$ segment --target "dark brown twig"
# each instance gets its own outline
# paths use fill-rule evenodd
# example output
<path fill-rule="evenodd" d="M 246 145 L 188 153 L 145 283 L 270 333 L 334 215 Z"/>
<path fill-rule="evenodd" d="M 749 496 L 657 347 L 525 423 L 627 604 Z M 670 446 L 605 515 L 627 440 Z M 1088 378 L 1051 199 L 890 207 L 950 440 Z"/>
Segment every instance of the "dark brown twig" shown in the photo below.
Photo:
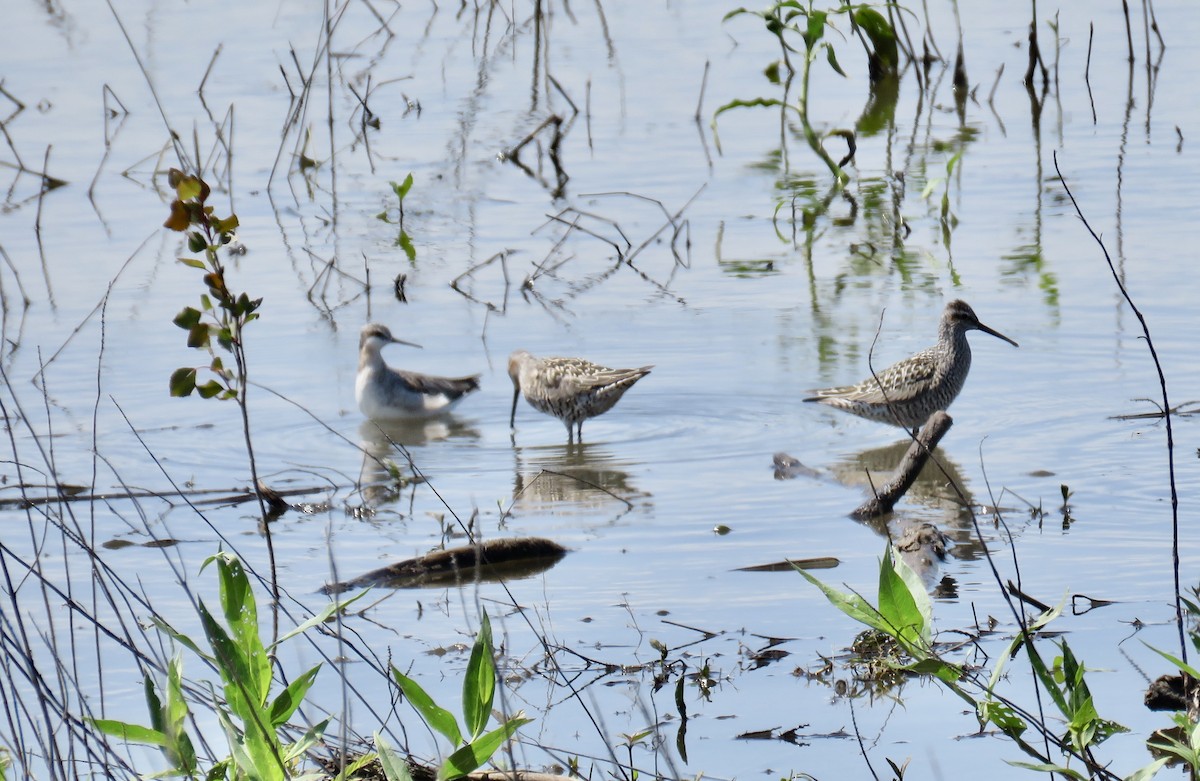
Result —
<path fill-rule="evenodd" d="M 1157 373 L 1162 399 L 1163 417 L 1165 421 L 1172 520 L 1172 556 L 1176 618 L 1180 643 L 1180 659 L 1187 661 L 1187 642 L 1180 575 L 1178 495 L 1175 472 L 1174 443 L 1172 417 L 1165 377 L 1151 334 L 1143 314 L 1133 301 L 1117 270 L 1103 242 L 1087 220 L 1059 168 L 1056 150 L 1053 157 L 1056 172 L 1063 187 L 1085 228 L 1101 249 L 1112 276 L 1120 292 L 1140 323 L 1145 340 Z"/>

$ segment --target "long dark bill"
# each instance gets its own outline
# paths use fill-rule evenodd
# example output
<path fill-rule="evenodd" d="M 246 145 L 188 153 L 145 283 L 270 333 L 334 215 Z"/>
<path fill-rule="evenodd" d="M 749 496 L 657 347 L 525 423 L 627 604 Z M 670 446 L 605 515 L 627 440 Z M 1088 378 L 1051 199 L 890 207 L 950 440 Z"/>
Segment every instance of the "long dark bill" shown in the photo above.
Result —
<path fill-rule="evenodd" d="M 1019 347 L 1018 343 L 1012 339 L 985 325 L 977 322 L 977 328 L 982 331 L 1009 343 L 1015 347 Z"/>

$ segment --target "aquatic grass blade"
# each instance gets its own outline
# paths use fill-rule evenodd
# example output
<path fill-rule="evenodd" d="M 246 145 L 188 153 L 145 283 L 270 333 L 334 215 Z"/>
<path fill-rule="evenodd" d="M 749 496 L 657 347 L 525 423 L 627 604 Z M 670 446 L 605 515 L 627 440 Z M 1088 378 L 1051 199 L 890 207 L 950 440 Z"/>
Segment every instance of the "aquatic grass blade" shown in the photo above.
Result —
<path fill-rule="evenodd" d="M 1148 781 L 1156 775 L 1160 769 L 1170 761 L 1168 757 L 1163 757 L 1136 771 L 1127 777 L 1125 781 Z"/>
<path fill-rule="evenodd" d="M 225 711 L 218 709 L 217 716 L 226 734 L 234 765 L 246 776 L 257 781 L 284 781 L 285 775 L 281 761 L 268 746 L 252 732 L 240 733 Z"/>
<path fill-rule="evenodd" d="M 177 655 L 169 662 L 166 690 L 166 704 L 162 711 L 163 730 L 169 740 L 168 757 L 174 767 L 178 769 L 186 776 L 193 776 L 197 767 L 197 759 L 194 747 L 185 729 L 185 722 L 190 712 L 184 695 L 182 683 L 182 658 Z"/>
<path fill-rule="evenodd" d="M 1177 657 L 1169 653 L 1160 650 L 1143 642 L 1146 647 L 1158 654 L 1173 664 L 1181 671 L 1189 675 L 1200 681 L 1200 671 Z"/>
<path fill-rule="evenodd" d="M 374 733 L 374 739 L 380 765 L 388 781 L 413 781 L 406 761 L 396 753 L 380 732 Z"/>
<path fill-rule="evenodd" d="M 319 722 L 304 732 L 298 740 L 287 746 L 283 758 L 284 762 L 289 765 L 316 747 L 322 742 L 324 734 L 332 717 L 329 717 Z"/>
<path fill-rule="evenodd" d="M 324 608 L 308 619 L 282 635 L 273 645 L 272 648 L 277 647 L 285 641 L 296 635 L 302 634 L 315 626 L 322 625 L 335 613 L 344 609 L 370 592 L 370 589 L 366 589 L 345 600 L 335 600 L 328 603 Z"/>
<path fill-rule="evenodd" d="M 439 769 L 437 775 L 438 781 L 448 781 L 462 777 L 481 767 L 519 727 L 531 722 L 531 719 L 518 715 L 508 719 L 499 727 L 466 744 L 449 756 Z"/>
<path fill-rule="evenodd" d="M 463 742 L 460 730 L 453 714 L 437 705 L 416 681 L 403 674 L 393 664 L 392 673 L 405 696 L 429 726 L 450 740 L 451 744 L 456 746 Z"/>
<path fill-rule="evenodd" d="M 465 728 L 472 741 L 483 732 L 489 719 L 494 695 L 496 674 L 494 664 L 491 625 L 485 610 L 481 619 L 481 625 L 472 649 L 463 684 L 462 703 Z"/>
<path fill-rule="evenodd" d="M 166 712 L 159 697 L 152 678 L 148 673 L 144 675 L 143 684 L 144 693 L 147 704 L 152 729 L 165 733 L 168 719 Z"/>
<path fill-rule="evenodd" d="M 1007 763 L 1013 766 L 1048 773 L 1057 773 L 1078 781 L 1088 781 L 1088 777 L 1072 769 L 1050 763 L 1032 763 L 1020 761 L 1006 760 Z"/>
<path fill-rule="evenodd" d="M 988 697 L 992 696 L 996 686 L 1001 678 L 1008 663 L 1016 651 L 1024 642 L 1024 635 L 1017 635 L 1002 651 L 997 657 L 985 691 Z M 1043 627 L 1060 615 L 1066 604 L 1066 594 L 1063 599 L 1054 607 L 1037 616 L 1027 627 L 1028 634 L 1031 638 Z M 999 727 L 1003 728 L 1002 724 L 996 723 Z"/>

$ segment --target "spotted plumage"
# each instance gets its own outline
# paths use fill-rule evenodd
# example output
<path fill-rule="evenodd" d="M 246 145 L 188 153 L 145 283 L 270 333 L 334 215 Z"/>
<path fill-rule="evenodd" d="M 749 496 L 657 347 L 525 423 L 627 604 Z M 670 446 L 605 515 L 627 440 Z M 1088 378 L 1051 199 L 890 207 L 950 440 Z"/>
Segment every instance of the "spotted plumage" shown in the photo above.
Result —
<path fill-rule="evenodd" d="M 877 377 L 871 377 L 856 385 L 830 388 L 813 391 L 814 395 L 803 401 L 821 403 L 868 419 L 899 426 L 916 431 L 933 412 L 947 409 L 963 387 L 971 365 L 971 350 L 965 334 L 971 330 L 980 330 L 1017 346 L 1016 342 L 980 322 L 971 307 L 960 299 L 948 303 L 939 322 L 938 340 L 936 344 L 877 373 Z"/>
<path fill-rule="evenodd" d="M 386 364 L 381 354 L 382 348 L 391 343 L 419 346 L 393 337 L 387 326 L 372 323 L 364 326 L 360 334 L 359 364 L 356 382 L 356 399 L 361 411 L 368 417 L 375 420 L 399 420 L 427 418 L 448 412 L 468 394 L 479 389 L 479 375 L 457 378 L 447 378 L 394 369 Z"/>
<path fill-rule="evenodd" d="M 568 442 L 581 441 L 583 420 L 602 414 L 611 409 L 628 389 L 651 370 L 651 365 L 633 369 L 612 369 L 578 358 L 553 357 L 537 358 L 523 350 L 517 350 L 509 357 L 508 372 L 514 386 L 514 390 L 510 427 L 514 425 L 517 403 L 522 393 L 530 405 L 541 412 L 559 418 L 568 429 Z"/>

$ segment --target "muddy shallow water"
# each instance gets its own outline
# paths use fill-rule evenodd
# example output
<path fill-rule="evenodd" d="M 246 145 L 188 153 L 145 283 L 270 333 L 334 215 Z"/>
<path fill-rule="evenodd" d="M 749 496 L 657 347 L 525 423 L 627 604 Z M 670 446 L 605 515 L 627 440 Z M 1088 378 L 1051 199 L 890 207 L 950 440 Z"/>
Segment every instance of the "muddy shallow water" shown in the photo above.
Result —
<path fill-rule="evenodd" d="M 219 212 L 237 212 L 247 253 L 230 261 L 230 278 L 265 304 L 248 331 L 251 418 L 259 472 L 274 489 L 312 489 L 272 526 L 281 583 L 295 601 L 317 608 L 319 588 L 462 539 L 456 518 L 484 537 L 547 536 L 571 550 L 557 566 L 533 578 L 459 589 L 394 591 L 351 623 L 359 641 L 455 703 L 469 639 L 486 607 L 509 663 L 506 707 L 533 715 L 518 762 L 537 768 L 576 757 L 606 773 L 621 735 L 665 725 L 631 753 L 642 772 L 725 777 L 791 773 L 859 777 L 911 756 L 910 773 L 946 778 L 985 753 L 989 777 L 1016 776 L 1017 749 L 1002 739 L 974 736 L 976 721 L 945 689 L 914 679 L 897 692 L 846 694 L 847 674 L 794 675 L 842 652 L 860 629 L 796 574 L 737 571 L 787 558 L 837 557 L 819 577 L 872 595 L 886 530 L 846 518 L 896 456 L 901 431 L 800 402 L 809 388 L 848 383 L 932 343 L 943 304 L 960 297 L 1021 348 L 973 333 L 974 365 L 940 453 L 981 513 L 983 539 L 940 481 L 918 482 L 891 524 L 936 523 L 954 540 L 933 609 L 939 630 L 970 631 L 995 615 L 1003 638 L 1014 630 L 982 552 L 991 549 L 1004 578 L 1016 578 L 1008 537 L 989 508 L 1003 507 L 1024 591 L 1050 603 L 1079 593 L 1117 603 L 1058 621 L 1090 669 L 1100 712 L 1133 728 L 1102 748 L 1126 774 L 1149 761 L 1140 742 L 1165 720 L 1140 709 L 1145 681 L 1168 670 L 1141 642 L 1172 648 L 1169 499 L 1163 422 L 1115 417 L 1151 410 L 1160 390 L 1138 324 L 1056 178 L 1052 153 L 1150 326 L 1175 404 L 1199 385 L 1191 246 L 1196 15 L 1181 1 L 1155 6 L 1168 49 L 1148 65 L 1139 26 L 1131 69 L 1119 10 L 1037 9 L 1051 88 L 1033 104 L 1022 83 L 1029 11 L 997 2 L 960 10 L 970 91 L 959 119 L 948 66 L 935 64 L 923 91 L 910 68 L 880 129 L 864 121 L 869 84 L 856 40 L 832 36 L 847 79 L 816 63 L 809 102 L 819 129 L 859 127 L 850 184 L 821 209 L 832 180 L 779 109 L 736 109 L 711 118 L 729 100 L 784 95 L 763 73 L 780 51 L 761 23 L 720 3 L 552 5 L 537 25 L 529 8 L 340 5 L 327 59 L 320 3 L 212 5 L 155 2 L 119 8 L 132 48 L 107 8 L 18 4 L 0 37 L 6 142 L 0 149 L 4 402 L 12 433 L 5 482 L 57 480 L 99 492 L 238 489 L 249 483 L 239 419 L 233 404 L 168 397 L 167 378 L 176 367 L 202 362 L 170 320 L 204 291 L 197 274 L 174 260 L 186 250 L 168 230 L 165 168 L 179 165 L 135 52 L 188 156 L 204 161 Z M 85 556 L 42 530 L 61 517 L 85 530 L 104 560 L 183 625 L 192 612 L 169 560 L 204 594 L 213 582 L 198 566 L 223 543 L 265 573 L 265 555 L 252 506 L 121 499 L 2 512 L 6 556 L 37 557 L 53 582 L 88 585 Z M 371 320 L 422 346 L 387 348 L 390 363 L 439 375 L 483 374 L 483 386 L 452 418 L 379 434 L 354 408 L 358 327 Z M 655 369 L 608 414 L 584 425 L 585 443 L 568 447 L 562 425 L 523 404 L 511 431 L 506 356 L 515 349 Z M 660 659 L 651 640 L 716 681 L 707 698 L 689 684 L 686 762 L 677 749 L 673 684 L 655 693 L 642 666 Z M 141 718 L 140 671 L 105 649 L 105 708 Z M 1177 418 L 1174 433 L 1185 530 L 1197 476 L 1195 418 Z M 396 493 L 355 487 L 381 478 L 367 451 L 425 479 Z M 370 735 L 392 695 L 381 686 L 346 715 L 352 729 Z M 421 757 L 438 750 L 408 708 L 387 721 Z M 957 27 L 949 4 L 929 3 L 935 42 L 950 57 Z M 538 664 L 544 648 L 531 626 L 555 648 L 578 696 Z M 400 248 L 395 183 L 413 173 L 403 221 L 416 255 Z M 814 473 L 776 480 L 771 456 L 785 450 Z M 318 709 L 343 713 L 335 675 L 313 689 Z M 311 666 L 313 649 L 295 643 L 280 654 L 285 670 Z M 1183 534 L 1183 586 L 1194 585 L 1198 555 Z M 794 741 L 737 739 L 742 734 L 798 728 Z M 23 591 L 17 603 L 46 623 L 40 592 Z M 40 195 L 36 175 L 42 166 L 68 184 Z M 1011 674 L 1015 697 L 1029 689 L 1023 671 Z M 157 537 L 180 541 L 167 549 L 141 545 Z M 766 647 L 788 655 L 764 664 Z"/>

